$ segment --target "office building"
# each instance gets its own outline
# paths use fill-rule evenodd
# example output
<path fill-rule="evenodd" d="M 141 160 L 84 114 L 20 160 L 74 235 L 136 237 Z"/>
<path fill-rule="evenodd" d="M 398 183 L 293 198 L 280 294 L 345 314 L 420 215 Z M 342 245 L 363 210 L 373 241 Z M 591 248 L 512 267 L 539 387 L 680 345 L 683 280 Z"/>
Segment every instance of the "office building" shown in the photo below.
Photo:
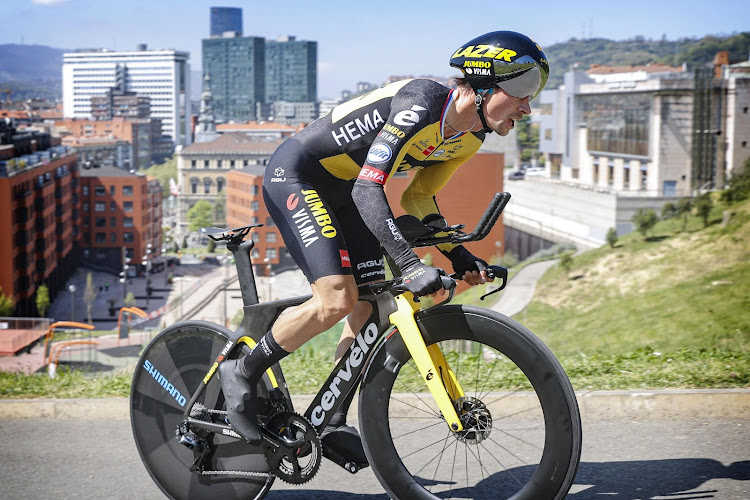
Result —
<path fill-rule="evenodd" d="M 202 47 L 203 75 L 210 78 L 210 92 L 212 96 L 212 109 L 217 123 L 232 121 L 248 121 L 256 119 L 256 104 L 265 102 L 265 39 L 257 37 L 239 37 L 227 32 L 227 37 L 202 39 Z"/>
<path fill-rule="evenodd" d="M 4 295 L 13 297 L 16 316 L 37 316 L 36 295 L 41 284 L 48 287 L 50 300 L 54 299 L 74 270 L 78 261 L 77 243 L 80 237 L 79 226 L 80 221 L 79 174 L 76 155 L 63 146 L 53 146 L 49 134 L 34 132 L 19 133 L 11 122 L 0 121 L 0 231 L 8 237 L 0 239 L 0 286 Z"/>
<path fill-rule="evenodd" d="M 238 36 L 242 36 L 243 29 L 242 26 L 242 9 L 233 7 L 211 7 L 210 12 L 210 37 L 220 37 L 227 32 L 231 32 Z"/>
<path fill-rule="evenodd" d="M 177 146 L 190 144 L 190 119 L 191 115 L 190 92 L 190 69 L 188 53 L 171 49 L 149 50 L 142 44 L 132 51 L 112 51 L 105 49 L 87 50 L 65 53 L 63 57 L 63 117 L 91 119 L 96 111 L 92 107 L 92 97 L 106 97 L 108 91 L 115 87 L 150 99 L 151 117 L 162 121 L 163 131 Z"/>
<path fill-rule="evenodd" d="M 265 88 L 265 102 L 270 104 L 276 102 L 303 103 L 315 103 L 317 99 L 317 41 L 299 41 L 290 36 L 281 38 L 275 41 L 266 41 Z"/>

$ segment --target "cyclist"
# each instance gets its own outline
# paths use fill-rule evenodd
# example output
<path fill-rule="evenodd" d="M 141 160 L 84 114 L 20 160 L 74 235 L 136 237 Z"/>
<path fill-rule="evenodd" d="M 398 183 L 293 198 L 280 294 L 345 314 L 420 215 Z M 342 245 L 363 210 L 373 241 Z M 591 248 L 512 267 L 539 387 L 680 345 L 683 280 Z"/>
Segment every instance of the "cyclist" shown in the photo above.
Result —
<path fill-rule="evenodd" d="M 400 201 L 405 210 L 421 219 L 439 211 L 434 197 L 462 163 L 476 153 L 488 132 L 506 136 L 518 120 L 531 113 L 529 103 L 545 86 L 550 69 L 542 48 L 526 36 L 512 31 L 496 31 L 479 36 L 458 48 L 450 59 L 450 64 L 464 73 L 453 90 L 430 80 L 419 79 L 396 82 L 340 105 L 279 146 L 268 164 L 263 189 L 265 203 L 281 233 L 288 250 L 311 284 L 313 298 L 299 306 L 285 311 L 250 354 L 240 359 L 222 363 L 219 370 L 231 425 L 252 445 L 261 442 L 254 400 L 256 386 L 267 368 L 349 315 L 335 356 L 342 357 L 372 310 L 368 302 L 359 302 L 357 285 L 385 278 L 383 258 L 378 252 L 381 244 L 399 267 L 408 289 L 417 296 L 432 294 L 442 289 L 439 270 L 422 263 L 398 230 L 384 192 L 384 183 L 396 172 L 418 169 Z M 346 425 L 346 413 L 355 391 L 348 395 L 322 435 L 322 439 L 338 436 L 343 455 L 367 463 L 356 430 Z M 474 285 L 486 282 L 485 263 L 460 245 L 438 245 L 467 284 Z"/>

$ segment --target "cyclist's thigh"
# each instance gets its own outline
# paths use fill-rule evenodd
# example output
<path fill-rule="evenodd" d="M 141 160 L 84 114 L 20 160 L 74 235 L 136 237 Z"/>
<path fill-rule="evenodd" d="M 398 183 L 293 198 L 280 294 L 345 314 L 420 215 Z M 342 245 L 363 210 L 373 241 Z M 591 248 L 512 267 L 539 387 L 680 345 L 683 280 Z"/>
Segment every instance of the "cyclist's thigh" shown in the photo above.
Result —
<path fill-rule="evenodd" d="M 385 279 L 385 271 L 383 255 L 379 242 L 366 225 L 353 202 L 337 209 L 336 214 L 341 225 L 348 250 L 355 279 L 358 284 L 362 284 Z"/>
<path fill-rule="evenodd" d="M 342 229 L 329 200 L 339 194 L 335 191 L 327 196 L 322 195 L 318 187 L 328 181 L 319 177 L 326 175 L 339 182 L 338 187 L 346 191 L 347 183 L 317 170 L 323 170 L 316 161 L 306 153 L 296 141 L 287 140 L 276 152 L 269 163 L 263 186 L 264 200 L 271 216 L 279 229 L 285 244 L 293 259 L 298 264 L 310 283 L 324 276 L 337 275 L 352 275 L 352 269 Z M 350 193 L 342 192 L 341 196 L 350 197 Z"/>

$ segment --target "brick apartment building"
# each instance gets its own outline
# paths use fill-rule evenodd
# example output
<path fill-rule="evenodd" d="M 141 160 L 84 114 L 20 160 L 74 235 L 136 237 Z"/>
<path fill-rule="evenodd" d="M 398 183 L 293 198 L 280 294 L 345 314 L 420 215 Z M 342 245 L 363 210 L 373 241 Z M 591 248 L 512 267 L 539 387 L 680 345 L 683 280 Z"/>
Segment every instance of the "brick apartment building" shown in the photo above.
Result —
<path fill-rule="evenodd" d="M 135 174 L 123 169 L 113 167 L 81 168 L 81 244 L 84 248 L 82 254 L 87 266 L 96 269 L 117 273 L 122 270 L 124 254 L 130 261 L 129 273 L 132 277 L 145 271 L 141 263 L 143 258 L 147 253 L 147 246 L 151 244 L 150 259 L 159 257 L 162 246 L 162 190 L 157 180 L 141 174 Z"/>
<path fill-rule="evenodd" d="M 42 284 L 47 285 L 51 301 L 57 295 L 78 264 L 77 242 L 80 237 L 79 225 L 80 221 L 78 192 L 79 174 L 76 155 L 71 153 L 64 146 L 50 146 L 49 135 L 36 133 L 16 134 L 16 129 L 4 123 L 0 128 L 1 143 L 0 166 L 0 230 L 6 237 L 0 239 L 0 285 L 4 294 L 12 297 L 15 304 L 15 316 L 32 316 L 37 314 L 35 302 L 37 291 Z"/>

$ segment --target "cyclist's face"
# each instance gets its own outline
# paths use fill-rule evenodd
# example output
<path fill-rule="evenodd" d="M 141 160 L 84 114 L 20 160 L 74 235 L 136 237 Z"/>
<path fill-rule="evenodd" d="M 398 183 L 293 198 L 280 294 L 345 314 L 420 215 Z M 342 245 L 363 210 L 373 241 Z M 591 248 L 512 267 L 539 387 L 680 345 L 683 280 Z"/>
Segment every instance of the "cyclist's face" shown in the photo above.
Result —
<path fill-rule="evenodd" d="M 531 113 L 528 97 L 524 98 L 520 98 L 514 97 L 508 94 L 501 89 L 495 88 L 493 92 L 486 97 L 484 105 L 485 107 L 485 116 L 488 126 L 496 133 L 502 136 L 506 136 L 512 128 L 514 128 L 515 122 L 521 120 L 523 116 Z"/>

